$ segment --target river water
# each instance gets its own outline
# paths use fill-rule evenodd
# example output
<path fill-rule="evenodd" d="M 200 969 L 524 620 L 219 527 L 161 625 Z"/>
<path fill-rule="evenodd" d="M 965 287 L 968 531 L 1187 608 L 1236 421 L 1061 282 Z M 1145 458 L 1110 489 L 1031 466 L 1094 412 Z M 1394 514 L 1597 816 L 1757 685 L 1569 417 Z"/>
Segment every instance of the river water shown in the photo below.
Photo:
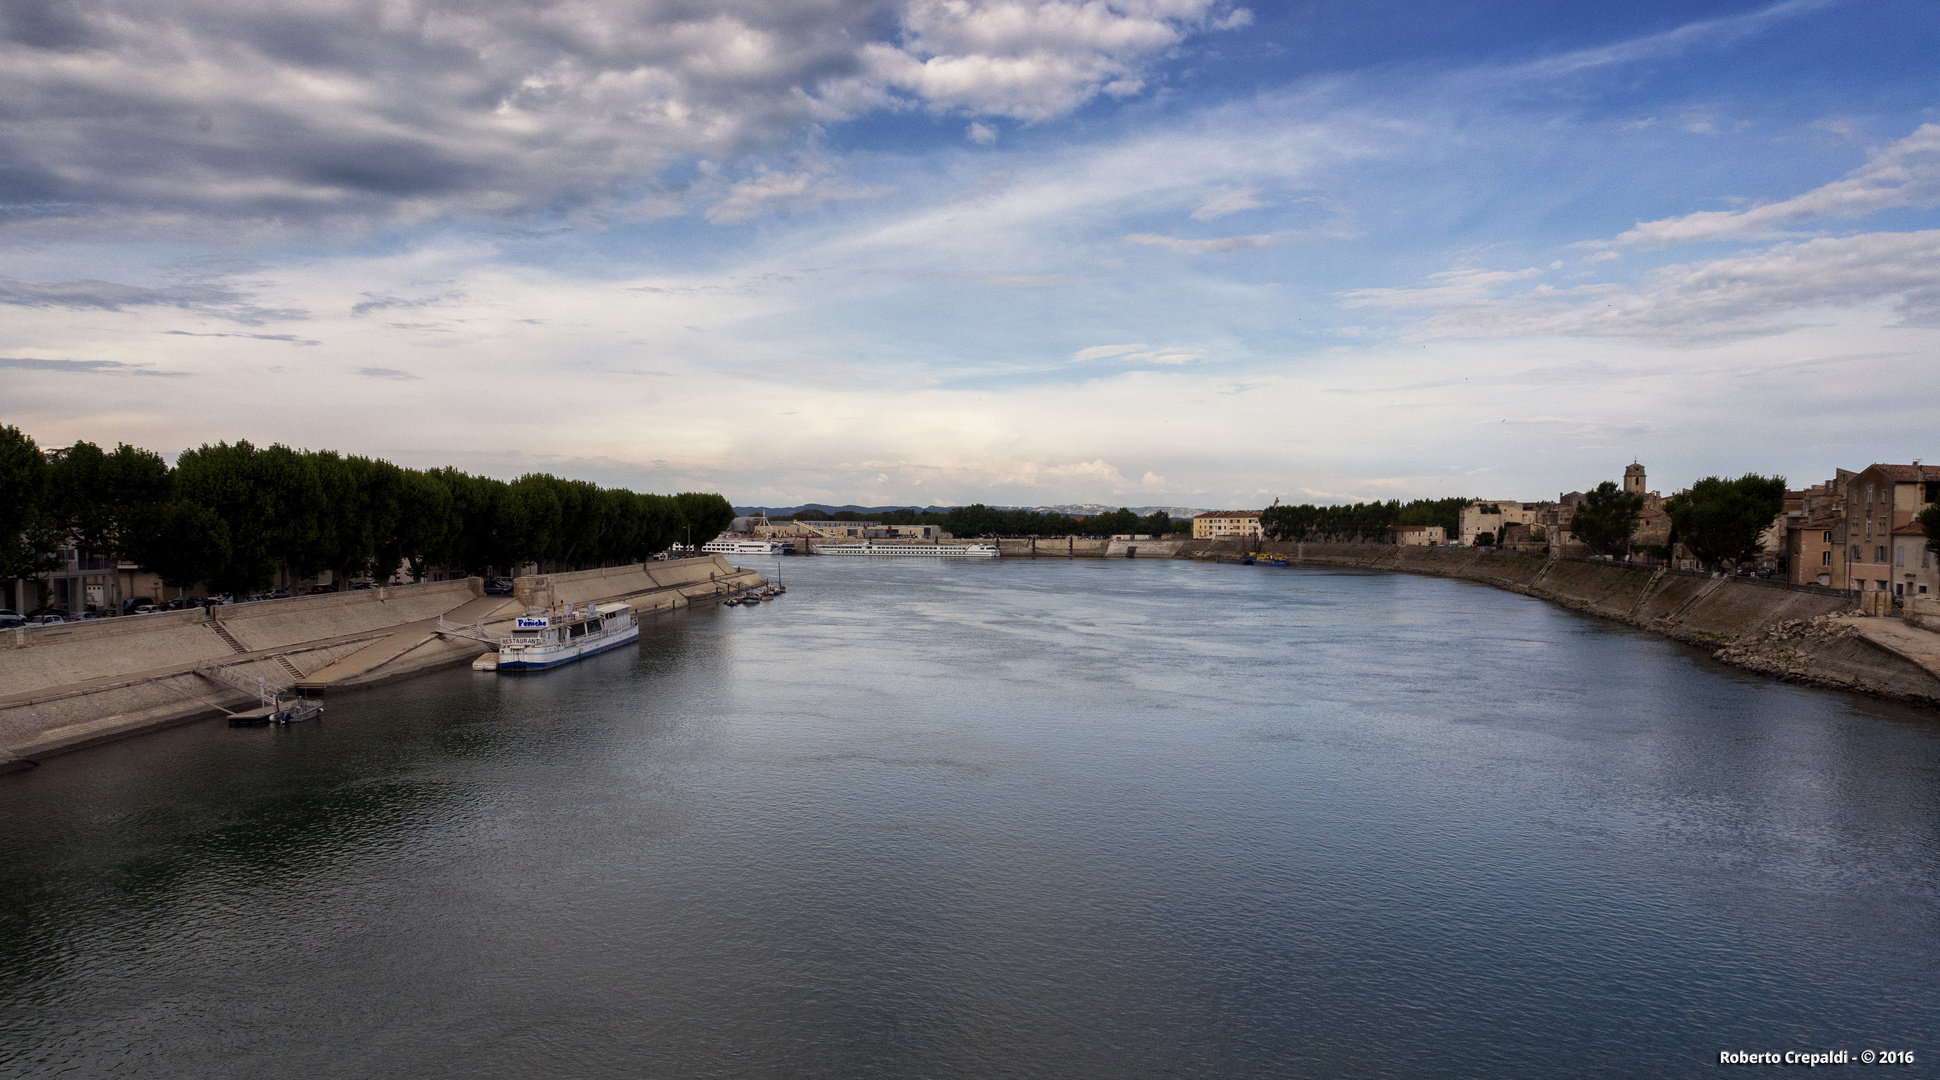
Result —
<path fill-rule="evenodd" d="M 822 558 L 784 562 L 787 596 L 758 608 L 693 611 L 646 624 L 640 645 L 540 676 L 505 678 L 459 670 L 331 702 L 322 722 L 280 731 L 201 723 L 55 759 L 0 786 L 0 1076 L 283 1077 L 1501 1077 L 1710 1075 L 1722 1050 L 1915 1050 L 1917 1063 L 1889 1075 L 1928 1075 L 1940 1046 L 1940 724 L 1933 713 L 1760 680 L 1663 640 L 1473 584 L 1404 576 L 1147 561 L 943 563 Z"/>

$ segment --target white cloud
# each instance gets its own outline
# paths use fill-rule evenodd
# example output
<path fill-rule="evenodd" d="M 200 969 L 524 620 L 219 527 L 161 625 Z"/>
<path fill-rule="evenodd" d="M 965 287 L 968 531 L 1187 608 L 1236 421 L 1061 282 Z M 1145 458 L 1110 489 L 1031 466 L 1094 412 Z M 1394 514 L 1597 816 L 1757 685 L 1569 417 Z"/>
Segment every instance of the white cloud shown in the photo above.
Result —
<path fill-rule="evenodd" d="M 913 96 L 929 108 L 1038 121 L 1067 113 L 1102 93 L 1123 98 L 1143 90 L 1143 63 L 1196 32 L 1244 26 L 1251 18 L 1237 11 L 1214 16 L 1214 0 L 991 0 L 910 0 L 903 13 L 899 43 L 870 43 L 861 51 L 866 74 L 856 82 L 858 94 L 869 81 Z"/>
<path fill-rule="evenodd" d="M 1258 198 L 1258 189 L 1247 188 L 1217 192 L 1205 200 L 1190 216 L 1196 220 L 1210 220 L 1236 212 L 1264 207 L 1270 205 Z"/>
<path fill-rule="evenodd" d="M 1276 243 L 1280 236 L 1274 234 L 1261 234 L 1202 239 L 1179 238 L 1155 234 L 1140 233 L 1123 236 L 1124 242 L 1157 247 L 1179 254 L 1205 254 L 1231 252 L 1266 247 Z"/>
<path fill-rule="evenodd" d="M 998 131 L 994 126 L 980 122 L 973 122 L 966 128 L 966 137 L 972 142 L 986 146 L 994 145 L 998 137 Z"/>
<path fill-rule="evenodd" d="M 1500 285 L 1541 275 L 1543 271 L 1533 268 L 1517 271 L 1502 271 L 1467 269 L 1442 272 L 1430 276 L 1431 285 L 1411 288 L 1381 288 L 1357 290 L 1345 294 L 1346 305 L 1350 307 L 1373 306 L 1396 307 L 1433 307 L 1483 298 Z"/>
<path fill-rule="evenodd" d="M 1146 350 L 1145 344 L 1125 344 L 1123 345 L 1107 345 L 1084 348 L 1074 353 L 1071 359 L 1078 362 L 1117 357 Z"/>
<path fill-rule="evenodd" d="M 888 186 L 849 187 L 830 180 L 818 171 L 778 172 L 762 168 L 754 177 L 734 183 L 725 197 L 705 211 L 705 219 L 714 224 L 732 224 L 744 222 L 772 207 L 793 206 L 811 206 L 822 201 L 878 198 L 894 189 Z"/>
<path fill-rule="evenodd" d="M 1559 289 L 1544 285 L 1505 297 L 1493 294 L 1497 287 L 1531 276 L 1531 272 L 1464 271 L 1437 277 L 1448 280 L 1419 289 L 1365 290 L 1348 295 L 1350 305 L 1435 309 L 1417 327 L 1431 336 L 1496 338 L 1561 336 L 1632 337 L 1675 343 L 1697 343 L 1776 334 L 1817 312 L 1892 302 L 1899 325 L 1940 325 L 1940 230 L 1904 233 L 1874 233 L 1781 244 L 1762 252 L 1660 268 L 1638 285 L 1598 284 Z"/>
<path fill-rule="evenodd" d="M 1709 241 L 1782 236 L 1782 227 L 1810 221 L 1850 220 L 1891 208 L 1940 205 L 1940 124 L 1928 124 L 1871 156 L 1867 163 L 1839 180 L 1791 198 L 1742 210 L 1708 211 L 1643 223 L 1611 240 L 1612 245 L 1646 249 Z"/>
<path fill-rule="evenodd" d="M 1073 354 L 1072 361 L 1077 362 L 1105 359 L 1113 359 L 1132 364 L 1155 364 L 1178 365 L 1193 363 L 1206 359 L 1207 350 L 1203 348 L 1173 347 L 1154 349 L 1142 344 L 1097 346 L 1082 349 Z"/>

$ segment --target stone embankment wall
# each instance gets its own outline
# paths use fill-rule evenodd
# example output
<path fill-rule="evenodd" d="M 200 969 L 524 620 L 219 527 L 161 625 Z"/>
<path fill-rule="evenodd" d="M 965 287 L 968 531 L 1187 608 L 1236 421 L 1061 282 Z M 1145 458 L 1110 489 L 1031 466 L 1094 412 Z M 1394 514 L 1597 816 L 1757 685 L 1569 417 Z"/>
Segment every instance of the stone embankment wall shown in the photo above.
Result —
<path fill-rule="evenodd" d="M 1097 538 L 1066 538 L 1002 539 L 997 541 L 1001 556 L 1020 558 L 1172 558 L 1192 542 L 1184 539 L 1126 541 Z"/>
<path fill-rule="evenodd" d="M 362 688 L 473 660 L 487 645 L 448 628 L 461 626 L 490 637 L 508 632 L 511 618 L 531 606 L 624 600 L 646 615 L 717 601 L 732 592 L 761 584 L 762 577 L 716 556 L 518 579 L 514 597 L 484 596 L 478 579 L 374 589 L 3 632 L 0 642 L 0 772 L 29 767 L 39 758 L 252 705 L 259 680 L 274 690 L 321 694 Z"/>
<path fill-rule="evenodd" d="M 1062 538 L 1018 539 L 998 539 L 1000 557 L 1039 558 L 1094 558 L 1105 557 L 1111 541 L 1102 539 L 1066 537 Z"/>
<path fill-rule="evenodd" d="M 1858 618 L 1858 600 L 1844 592 L 1741 577 L 1717 577 L 1609 562 L 1548 558 L 1542 554 L 1375 544 L 1266 543 L 1260 547 L 1299 564 L 1434 575 L 1483 583 L 1645 629 L 1709 650 L 1721 661 L 1791 681 L 1940 705 L 1940 664 L 1925 662 L 1919 651 L 1897 646 L 1898 620 Z M 1178 555 L 1182 558 L 1231 557 L 1240 549 L 1229 542 L 1189 542 Z"/>

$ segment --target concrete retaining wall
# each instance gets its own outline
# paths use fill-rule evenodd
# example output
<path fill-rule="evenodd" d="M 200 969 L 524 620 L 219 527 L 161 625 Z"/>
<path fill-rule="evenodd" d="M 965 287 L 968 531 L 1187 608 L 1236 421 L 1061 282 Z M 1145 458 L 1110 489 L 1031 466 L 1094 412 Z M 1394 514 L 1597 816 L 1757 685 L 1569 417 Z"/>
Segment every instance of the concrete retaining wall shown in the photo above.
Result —
<path fill-rule="evenodd" d="M 998 539 L 1000 557 L 1037 558 L 1101 558 L 1107 556 L 1111 543 L 1108 539 L 1078 538 L 1061 538 L 1015 539 Z"/>
<path fill-rule="evenodd" d="M 202 662 L 234 655 L 234 650 L 210 628 L 202 611 L 185 611 L 127 617 L 44 628 L 5 630 L 5 649 L 0 649 L 0 699 L 59 685 L 159 668 L 188 668 Z"/>
<path fill-rule="evenodd" d="M 483 594 L 480 579 L 463 580 L 390 587 L 344 593 L 298 597 L 211 609 L 225 629 L 248 651 L 283 649 L 325 638 L 374 632 L 403 624 L 435 618 Z"/>
<path fill-rule="evenodd" d="M 131 617 L 12 633 L 0 638 L 0 772 L 29 766 L 40 757 L 253 704 L 253 697 L 196 671 L 215 668 L 248 685 L 263 677 L 274 687 L 321 694 L 366 687 L 469 661 L 487 648 L 483 642 L 444 632 L 440 620 L 509 634 L 509 619 L 528 605 L 626 600 L 642 612 L 670 611 L 763 583 L 761 577 L 714 556 L 519 579 L 517 599 L 481 597 L 483 583 L 475 579 L 301 597 L 216 608 Z"/>

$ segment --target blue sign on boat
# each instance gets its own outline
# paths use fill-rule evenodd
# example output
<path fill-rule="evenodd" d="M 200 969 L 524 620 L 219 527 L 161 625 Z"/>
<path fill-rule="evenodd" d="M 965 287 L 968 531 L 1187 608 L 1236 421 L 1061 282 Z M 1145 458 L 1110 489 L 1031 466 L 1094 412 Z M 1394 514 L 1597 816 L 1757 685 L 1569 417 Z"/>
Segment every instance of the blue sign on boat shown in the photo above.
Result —
<path fill-rule="evenodd" d="M 549 624 L 548 617 L 518 617 L 515 621 L 515 629 L 521 629 L 546 628 Z"/>

